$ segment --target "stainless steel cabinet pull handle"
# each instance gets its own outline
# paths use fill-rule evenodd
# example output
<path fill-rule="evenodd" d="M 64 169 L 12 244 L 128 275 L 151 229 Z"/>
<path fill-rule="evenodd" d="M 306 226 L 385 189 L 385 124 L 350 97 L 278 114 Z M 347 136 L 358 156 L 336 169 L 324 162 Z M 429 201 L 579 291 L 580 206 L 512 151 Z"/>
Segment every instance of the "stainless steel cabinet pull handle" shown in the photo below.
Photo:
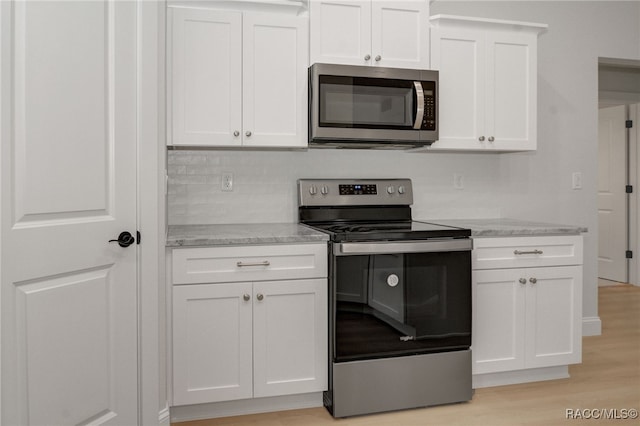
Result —
<path fill-rule="evenodd" d="M 233 136 L 238 137 L 240 133 L 238 130 L 236 130 L 233 132 Z"/>
<path fill-rule="evenodd" d="M 368 54 L 367 53 L 364 57 L 365 62 L 366 61 L 369 61 L 371 58 L 372 57 Z"/>
<path fill-rule="evenodd" d="M 257 297 L 258 300 L 261 301 L 265 298 L 264 297 L 263 294 L 258 294 Z"/>
<path fill-rule="evenodd" d="M 249 137 L 252 135 L 252 132 L 250 131 L 246 131 L 245 134 L 248 138 Z"/>
<path fill-rule="evenodd" d="M 479 139 L 479 141 L 483 142 L 485 139 L 485 137 L 484 136 L 480 136 Z"/>
<path fill-rule="evenodd" d="M 496 139 L 492 136 L 490 136 L 488 139 L 489 142 L 492 142 Z"/>
<path fill-rule="evenodd" d="M 540 255 L 538 254 L 543 254 L 543 251 L 537 249 L 530 251 L 526 251 L 514 250 L 514 255 L 522 255 L 533 254 Z"/>
<path fill-rule="evenodd" d="M 375 61 L 379 61 L 381 60 L 381 56 L 379 55 L 378 54 L 375 58 Z"/>
<path fill-rule="evenodd" d="M 249 301 L 250 299 L 250 295 L 248 294 L 244 294 L 243 297 L 244 301 Z"/>
<path fill-rule="evenodd" d="M 529 280 L 532 284 L 536 284 L 537 283 L 537 279 L 535 278 L 530 278 Z"/>
<path fill-rule="evenodd" d="M 270 262 L 268 261 L 263 261 L 261 262 L 252 262 L 248 263 L 242 262 L 237 262 L 237 267 L 242 267 L 261 266 L 270 266 Z"/>
<path fill-rule="evenodd" d="M 526 278 L 520 278 L 519 281 L 520 284 L 526 284 L 527 281 Z"/>

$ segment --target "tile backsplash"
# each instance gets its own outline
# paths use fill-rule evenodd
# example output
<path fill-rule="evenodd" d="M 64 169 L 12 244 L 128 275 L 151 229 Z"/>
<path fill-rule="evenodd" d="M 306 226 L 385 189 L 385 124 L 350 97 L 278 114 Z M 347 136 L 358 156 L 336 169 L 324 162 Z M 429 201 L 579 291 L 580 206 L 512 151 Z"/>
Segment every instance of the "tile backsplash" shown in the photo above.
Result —
<path fill-rule="evenodd" d="M 501 184 L 499 156 L 478 154 L 412 153 L 400 151 L 388 151 L 315 149 L 306 151 L 237 151 L 215 150 L 168 150 L 168 224 L 243 223 L 297 222 L 297 204 L 296 181 L 300 178 L 412 178 L 414 193 L 413 216 L 420 219 L 500 217 L 500 188 Z M 233 174 L 233 191 L 222 192 L 222 176 L 225 172 Z M 453 174 L 463 174 L 464 189 L 454 189 Z"/>

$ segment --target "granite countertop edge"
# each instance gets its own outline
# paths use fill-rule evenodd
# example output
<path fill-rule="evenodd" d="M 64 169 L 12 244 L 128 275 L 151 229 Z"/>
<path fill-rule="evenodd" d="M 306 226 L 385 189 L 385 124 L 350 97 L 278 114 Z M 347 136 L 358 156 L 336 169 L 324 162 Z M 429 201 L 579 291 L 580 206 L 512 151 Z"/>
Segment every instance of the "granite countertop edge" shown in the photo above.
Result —
<path fill-rule="evenodd" d="M 329 241 L 329 235 L 304 225 L 293 223 L 256 223 L 252 224 L 214 224 L 192 225 L 169 225 L 166 242 L 166 247 L 224 246 L 233 245 L 286 244 L 324 242 Z M 415 219 L 420 221 L 471 229 L 471 237 L 528 236 L 557 235 L 577 235 L 588 232 L 588 228 L 576 225 L 565 225 L 504 218 L 498 219 Z"/>
<path fill-rule="evenodd" d="M 224 246 L 235 245 L 286 244 L 303 243 L 326 242 L 329 238 L 328 234 L 313 229 L 296 223 L 257 223 L 255 224 L 213 224 L 191 225 L 170 225 L 167 232 L 166 247 Z"/>
<path fill-rule="evenodd" d="M 472 229 L 471 237 L 525 236 L 571 235 L 577 235 L 588 232 L 588 228 L 580 225 L 570 225 L 531 221 L 507 218 L 501 218 L 497 219 L 447 219 L 421 220 L 427 222 L 431 222 L 451 226 Z"/>

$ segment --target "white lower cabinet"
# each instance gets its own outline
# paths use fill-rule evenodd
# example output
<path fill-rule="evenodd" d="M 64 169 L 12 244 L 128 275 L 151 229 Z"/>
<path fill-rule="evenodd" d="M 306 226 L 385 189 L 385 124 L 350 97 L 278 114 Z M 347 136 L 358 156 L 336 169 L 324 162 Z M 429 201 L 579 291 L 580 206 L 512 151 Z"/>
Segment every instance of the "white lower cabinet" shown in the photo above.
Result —
<path fill-rule="evenodd" d="M 193 404 L 322 391 L 326 389 L 327 381 L 326 349 L 327 345 L 327 300 L 326 279 L 242 283 L 173 286 L 173 405 Z"/>
<path fill-rule="evenodd" d="M 474 239 L 473 302 L 473 329 L 472 336 L 473 374 L 478 375 L 562 366 L 581 362 L 582 314 L 582 236 L 557 237 L 490 238 Z"/>

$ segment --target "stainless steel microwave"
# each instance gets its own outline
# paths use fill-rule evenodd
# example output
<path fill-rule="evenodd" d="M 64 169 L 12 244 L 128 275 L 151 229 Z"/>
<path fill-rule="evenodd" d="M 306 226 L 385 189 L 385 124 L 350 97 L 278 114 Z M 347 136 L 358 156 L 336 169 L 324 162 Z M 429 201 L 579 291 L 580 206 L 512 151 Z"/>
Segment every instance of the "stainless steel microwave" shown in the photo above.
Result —
<path fill-rule="evenodd" d="M 326 64 L 316 63 L 309 68 L 309 144 L 313 147 L 361 148 L 408 148 L 429 145 L 438 139 L 438 71 L 379 67 Z"/>

